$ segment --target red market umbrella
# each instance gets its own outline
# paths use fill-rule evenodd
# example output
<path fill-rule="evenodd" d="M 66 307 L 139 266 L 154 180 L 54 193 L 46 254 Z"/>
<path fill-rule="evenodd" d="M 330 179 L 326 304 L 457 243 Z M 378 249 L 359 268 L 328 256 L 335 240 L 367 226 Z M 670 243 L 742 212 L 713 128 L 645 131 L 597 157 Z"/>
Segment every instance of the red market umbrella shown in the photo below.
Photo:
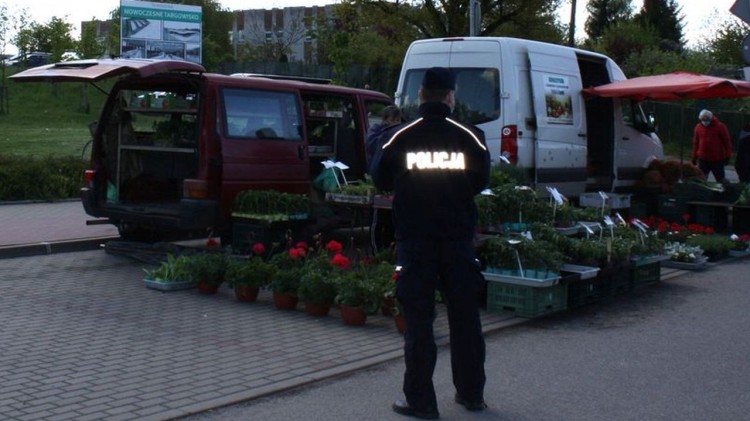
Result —
<path fill-rule="evenodd" d="M 750 96 L 750 82 L 685 72 L 675 72 L 667 74 L 638 77 L 589 88 L 583 90 L 584 94 L 592 96 L 627 98 L 633 99 L 638 101 L 649 100 L 666 101 L 692 99 L 727 98 L 737 98 Z M 680 145 L 680 161 L 683 162 L 684 152 L 682 139 Z"/>
<path fill-rule="evenodd" d="M 685 72 L 675 72 L 667 74 L 639 77 L 588 88 L 582 90 L 585 94 L 594 96 L 628 98 L 640 101 L 645 100 L 657 100 L 662 101 L 692 99 L 725 98 L 734 98 L 750 96 L 750 82 Z"/>

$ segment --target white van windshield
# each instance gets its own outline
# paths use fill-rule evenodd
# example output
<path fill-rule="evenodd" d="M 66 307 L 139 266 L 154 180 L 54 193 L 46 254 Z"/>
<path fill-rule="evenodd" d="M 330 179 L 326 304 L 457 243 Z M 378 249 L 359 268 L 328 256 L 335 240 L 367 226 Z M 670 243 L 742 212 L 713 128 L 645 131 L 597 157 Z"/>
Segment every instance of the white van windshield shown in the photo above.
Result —
<path fill-rule="evenodd" d="M 499 88 L 499 71 L 495 68 L 459 68 L 453 67 L 452 70 L 456 78 L 456 105 L 453 116 L 458 120 L 476 125 L 498 119 L 500 115 Z M 418 109 L 418 91 L 425 73 L 426 69 L 411 69 L 406 73 L 402 90 L 398 99 L 400 105 L 409 119 L 415 117 Z"/>

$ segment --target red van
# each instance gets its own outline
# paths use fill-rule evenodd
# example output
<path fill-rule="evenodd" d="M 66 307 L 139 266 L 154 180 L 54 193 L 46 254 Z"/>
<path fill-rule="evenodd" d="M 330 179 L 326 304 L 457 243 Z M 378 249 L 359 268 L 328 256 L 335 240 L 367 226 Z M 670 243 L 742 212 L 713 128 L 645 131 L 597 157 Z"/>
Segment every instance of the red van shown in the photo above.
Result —
<path fill-rule="evenodd" d="M 346 175 L 349 180 L 361 179 L 365 172 L 364 138 L 372 119 L 378 119 L 382 108 L 392 103 L 388 96 L 378 92 L 324 84 L 257 76 L 231 76 L 207 73 L 202 66 L 190 62 L 135 59 L 104 59 L 65 62 L 30 69 L 11 76 L 15 81 L 62 81 L 92 82 L 117 77 L 93 131 L 90 169 L 86 171 L 82 199 L 85 210 L 91 216 L 108 218 L 124 238 L 163 238 L 168 234 L 208 231 L 228 236 L 231 225 L 231 204 L 238 191 L 250 189 L 270 189 L 295 193 L 312 193 L 312 181 L 324 167 L 320 162 L 331 158 L 349 165 Z"/>

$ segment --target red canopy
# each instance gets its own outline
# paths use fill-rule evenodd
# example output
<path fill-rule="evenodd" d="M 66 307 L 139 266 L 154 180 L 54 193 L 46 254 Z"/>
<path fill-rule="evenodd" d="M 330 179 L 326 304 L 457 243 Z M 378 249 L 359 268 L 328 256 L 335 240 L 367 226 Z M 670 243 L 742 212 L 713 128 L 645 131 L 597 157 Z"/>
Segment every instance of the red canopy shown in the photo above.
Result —
<path fill-rule="evenodd" d="M 585 94 L 596 96 L 630 98 L 638 100 L 670 100 L 693 99 L 722 98 L 733 98 L 750 96 L 750 82 L 741 81 L 685 72 L 675 72 L 667 74 L 633 78 L 582 90 Z"/>

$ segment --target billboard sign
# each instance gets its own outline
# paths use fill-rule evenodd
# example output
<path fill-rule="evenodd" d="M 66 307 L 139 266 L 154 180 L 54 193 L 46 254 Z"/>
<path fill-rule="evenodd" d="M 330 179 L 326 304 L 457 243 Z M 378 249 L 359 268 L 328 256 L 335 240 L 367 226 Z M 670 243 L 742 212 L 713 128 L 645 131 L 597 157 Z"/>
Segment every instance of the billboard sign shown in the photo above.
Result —
<path fill-rule="evenodd" d="M 139 58 L 185 60 L 196 63 L 202 63 L 202 10 L 200 6 L 194 6 L 131 0 L 121 0 L 120 6 L 121 22 L 121 35 L 120 56 L 130 58 Z"/>

